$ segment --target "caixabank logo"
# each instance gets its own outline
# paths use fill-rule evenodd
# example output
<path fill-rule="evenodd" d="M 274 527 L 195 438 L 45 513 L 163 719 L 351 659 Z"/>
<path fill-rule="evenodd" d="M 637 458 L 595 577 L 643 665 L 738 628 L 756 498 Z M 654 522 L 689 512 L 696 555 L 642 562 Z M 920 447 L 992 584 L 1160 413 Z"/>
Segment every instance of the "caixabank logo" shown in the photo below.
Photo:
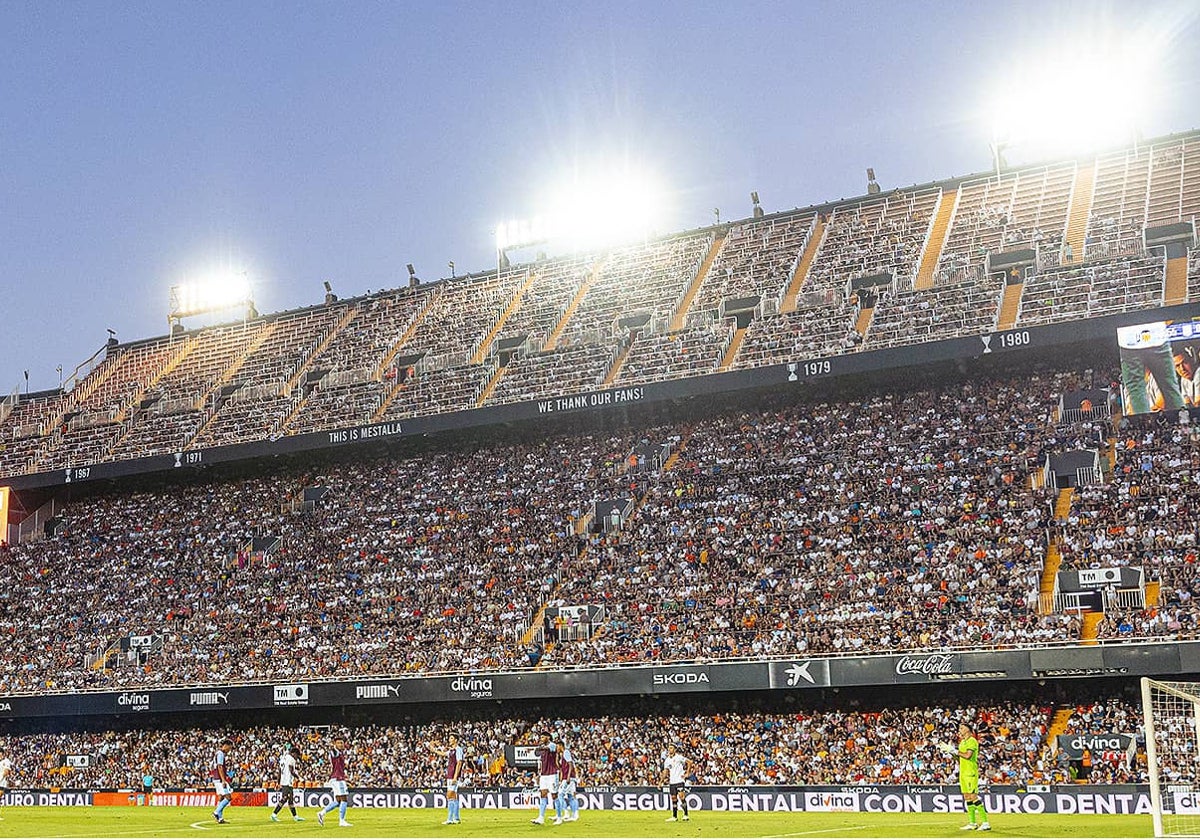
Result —
<path fill-rule="evenodd" d="M 774 662 L 769 664 L 769 688 L 798 689 L 813 687 L 825 687 L 830 685 L 830 666 L 828 660 L 814 659 L 794 661 Z"/>
<path fill-rule="evenodd" d="M 287 684 L 285 685 L 274 685 L 273 690 L 274 706 L 288 706 L 309 705 L 309 684 Z"/>

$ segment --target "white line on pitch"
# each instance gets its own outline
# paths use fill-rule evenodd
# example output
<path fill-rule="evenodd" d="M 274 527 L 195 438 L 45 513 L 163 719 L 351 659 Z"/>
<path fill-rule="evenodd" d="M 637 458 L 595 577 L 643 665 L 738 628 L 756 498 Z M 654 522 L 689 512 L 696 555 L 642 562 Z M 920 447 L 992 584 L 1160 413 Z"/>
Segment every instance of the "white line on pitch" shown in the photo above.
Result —
<path fill-rule="evenodd" d="M 783 838 L 809 836 L 817 836 L 839 832 L 848 832 L 861 830 L 870 828 L 870 825 L 861 825 L 841 828 L 827 829 L 772 835 L 767 837 L 778 837 Z"/>

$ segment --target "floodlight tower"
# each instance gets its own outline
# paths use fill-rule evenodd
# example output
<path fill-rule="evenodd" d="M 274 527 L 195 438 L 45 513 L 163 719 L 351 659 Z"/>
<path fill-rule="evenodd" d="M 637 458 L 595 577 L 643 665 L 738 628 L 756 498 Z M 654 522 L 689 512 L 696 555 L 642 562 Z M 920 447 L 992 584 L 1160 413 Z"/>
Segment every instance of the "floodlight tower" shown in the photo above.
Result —
<path fill-rule="evenodd" d="M 242 307 L 244 322 L 251 317 L 258 317 L 247 271 L 224 273 L 202 281 L 174 285 L 170 287 L 170 309 L 168 315 L 168 324 L 172 335 L 184 317 L 223 311 L 237 307 Z"/>

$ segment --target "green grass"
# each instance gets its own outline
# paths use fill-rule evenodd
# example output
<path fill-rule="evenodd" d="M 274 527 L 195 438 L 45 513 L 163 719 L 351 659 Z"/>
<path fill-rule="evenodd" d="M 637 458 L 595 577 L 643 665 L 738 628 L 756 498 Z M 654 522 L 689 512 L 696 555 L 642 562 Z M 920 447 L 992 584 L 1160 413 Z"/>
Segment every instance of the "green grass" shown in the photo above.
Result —
<path fill-rule="evenodd" d="M 932 838 L 976 837 L 959 829 L 966 819 L 964 814 L 749 813 L 709 812 L 694 813 L 690 822 L 666 823 L 664 812 L 583 811 L 578 822 L 557 826 L 533 826 L 529 821 L 534 811 L 464 810 L 461 825 L 441 826 L 445 811 L 433 809 L 353 809 L 347 814 L 354 827 L 339 828 L 335 811 L 324 827 L 317 825 L 314 808 L 301 811 L 306 822 L 293 823 L 285 809 L 278 825 L 269 821 L 269 808 L 228 808 L 226 825 L 216 825 L 207 809 L 159 807 L 7 807 L 1 810 L 0 837 L 46 837 L 79 838 L 114 837 L 144 838 L 153 837 L 217 838 L 426 837 L 431 838 L 530 837 L 755 838 L 839 838 L 911 837 Z M 1150 816 L 1037 815 L 1027 816 L 996 814 L 990 837 L 1147 837 L 1152 835 Z"/>

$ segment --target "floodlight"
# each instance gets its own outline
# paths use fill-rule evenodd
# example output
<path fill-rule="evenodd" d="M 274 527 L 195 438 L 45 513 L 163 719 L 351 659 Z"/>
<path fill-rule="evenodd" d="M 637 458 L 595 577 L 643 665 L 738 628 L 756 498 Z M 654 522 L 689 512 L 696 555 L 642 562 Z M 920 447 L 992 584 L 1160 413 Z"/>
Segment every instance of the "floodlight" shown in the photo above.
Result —
<path fill-rule="evenodd" d="M 576 250 L 601 248 L 646 237 L 666 223 L 665 194 L 657 179 L 647 172 L 624 165 L 597 168 L 589 173 L 578 169 L 563 180 L 540 201 L 541 212 L 525 219 L 512 219 L 496 224 L 495 244 L 499 260 L 504 260 L 507 251 L 548 243 Z"/>
<path fill-rule="evenodd" d="M 251 290 L 248 275 L 244 272 L 223 270 L 214 272 L 204 279 L 170 287 L 171 307 L 168 320 L 174 320 L 193 315 L 219 311 L 245 305 L 252 305 Z"/>
<path fill-rule="evenodd" d="M 1021 69 L 1000 86 L 987 117 L 992 126 L 993 152 L 997 157 L 1006 150 L 1019 152 L 1029 160 L 1084 153 L 1127 143 L 1148 118 L 1158 91 L 1153 62 L 1160 50 L 1137 34 L 1115 33 L 1108 36 L 1092 35 L 1079 45 L 1056 45 L 1043 61 L 1018 60 L 1013 63 Z"/>

